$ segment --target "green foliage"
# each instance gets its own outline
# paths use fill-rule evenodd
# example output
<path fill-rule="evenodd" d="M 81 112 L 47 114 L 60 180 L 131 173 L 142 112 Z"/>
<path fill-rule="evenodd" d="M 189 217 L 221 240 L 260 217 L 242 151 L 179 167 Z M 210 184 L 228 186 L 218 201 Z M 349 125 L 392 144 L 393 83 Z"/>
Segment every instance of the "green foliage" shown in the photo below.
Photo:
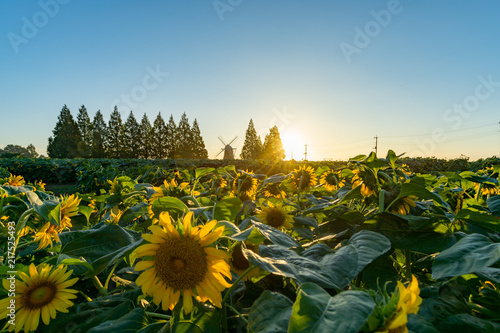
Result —
<path fill-rule="evenodd" d="M 409 313 L 407 327 L 410 332 L 498 331 L 500 292 L 500 240 L 499 236 L 500 192 L 497 167 L 457 172 L 411 173 L 401 166 L 398 155 L 390 150 L 386 157 L 360 155 L 348 162 L 299 163 L 295 162 L 241 161 L 170 159 L 38 159 L 16 158 L 0 160 L 0 243 L 1 273 L 7 273 L 8 237 L 15 237 L 15 270 L 26 272 L 30 263 L 66 264 L 79 279 L 73 288 L 79 291 L 68 313 L 59 313 L 48 325 L 40 324 L 39 332 L 78 331 L 99 332 L 114 331 L 155 332 L 161 330 L 177 332 L 383 332 L 404 307 L 399 306 L 401 281 L 410 292 L 408 281 L 415 276 L 422 300 L 417 313 Z M 190 314 L 183 313 L 183 296 L 173 310 L 163 310 L 155 301 L 160 295 L 145 295 L 137 283 L 139 274 L 135 249 L 150 240 L 151 224 L 162 225 L 158 219 L 162 212 L 168 212 L 177 227 L 189 211 L 195 214 L 194 231 L 204 233 L 203 225 L 215 219 L 224 230 L 213 246 L 230 254 L 228 261 L 233 263 L 231 287 L 222 291 L 220 307 L 196 301 Z M 80 187 L 77 196 L 81 201 L 71 217 L 71 226 L 61 231 L 52 248 L 39 249 L 35 235 L 47 223 L 63 225 L 64 201 L 34 181 L 47 179 L 76 182 Z M 338 188 L 325 187 L 322 180 L 306 191 L 298 193 L 292 187 L 294 169 L 303 165 L 310 166 L 318 178 L 333 169 L 338 180 Z M 242 169 L 255 171 L 251 177 L 257 181 L 254 199 L 243 202 L 235 196 L 231 184 Z M 271 204 L 282 209 L 294 226 L 290 229 L 266 224 L 262 214 Z M 277 186 L 285 193 L 279 197 L 266 197 L 266 187 Z M 27 183 L 22 186 L 15 185 L 15 175 L 24 175 Z M 237 260 L 243 260 L 243 271 L 235 269 Z M 0 297 L 6 298 L 6 290 L 1 289 Z M 361 190 L 363 183 L 372 191 Z"/>
<path fill-rule="evenodd" d="M 91 152 L 92 150 L 91 156 L 94 158 L 103 158 L 107 156 L 107 150 L 106 152 L 107 147 L 106 142 L 107 134 L 108 130 L 102 114 L 100 110 L 98 110 L 95 115 L 92 124 L 92 147 Z"/>
<path fill-rule="evenodd" d="M 140 131 L 140 126 L 136 120 L 134 116 L 132 111 L 131 111 L 124 125 L 124 158 L 139 158 L 140 152 L 140 144 L 141 140 Z"/>
<path fill-rule="evenodd" d="M 208 153 L 205 147 L 205 146 L 198 124 L 197 120 L 195 119 L 193 123 L 191 131 L 192 139 L 191 143 L 192 145 L 192 154 L 190 158 L 200 159 L 204 159 L 208 158 Z"/>
<path fill-rule="evenodd" d="M 23 146 L 8 144 L 10 145 L 6 145 L 3 149 L 0 149 L 0 158 L 10 158 L 17 157 L 34 158 L 38 157 L 38 153 L 36 151 L 35 147 L 31 144 L 29 144 L 26 148 L 22 147 Z"/>
<path fill-rule="evenodd" d="M 81 138 L 78 149 L 78 153 L 79 157 L 87 158 L 91 156 L 92 152 L 93 140 L 93 131 L 92 124 L 89 117 L 86 109 L 84 105 L 82 105 L 78 112 L 77 119 L 77 124 L 80 132 Z"/>
<path fill-rule="evenodd" d="M 283 160 L 286 156 L 277 126 L 273 126 L 270 130 L 269 134 L 266 135 L 263 146 L 262 158 L 270 160 Z"/>
<path fill-rule="evenodd" d="M 50 158 L 73 158 L 78 157 L 78 152 L 81 145 L 81 134 L 77 124 L 73 118 L 69 109 L 66 105 L 64 105 L 59 116 L 55 127 L 53 131 L 53 136 L 49 137 L 48 141 L 47 152 Z"/>
<path fill-rule="evenodd" d="M 125 151 L 125 138 L 124 127 L 122 122 L 121 115 L 118 110 L 117 106 L 115 106 L 113 112 L 111 113 L 107 128 L 106 141 L 106 147 L 107 155 L 111 158 L 119 158 L 124 157 Z"/>
<path fill-rule="evenodd" d="M 258 138 L 252 119 L 251 118 L 248 127 L 246 131 L 244 144 L 240 156 L 241 158 L 247 160 L 252 160 L 260 158 L 263 148 L 263 146 L 259 136 Z"/>
<path fill-rule="evenodd" d="M 160 111 L 155 120 L 153 125 L 152 140 L 152 157 L 156 159 L 162 159 L 168 157 L 168 150 L 167 143 L 168 137 L 167 137 L 165 121 L 162 117 Z"/>
<path fill-rule="evenodd" d="M 189 124 L 189 120 L 184 112 L 179 122 L 177 129 L 177 142 L 176 157 L 183 158 L 191 158 L 193 149 L 192 142 L 193 137 L 190 125 Z"/>

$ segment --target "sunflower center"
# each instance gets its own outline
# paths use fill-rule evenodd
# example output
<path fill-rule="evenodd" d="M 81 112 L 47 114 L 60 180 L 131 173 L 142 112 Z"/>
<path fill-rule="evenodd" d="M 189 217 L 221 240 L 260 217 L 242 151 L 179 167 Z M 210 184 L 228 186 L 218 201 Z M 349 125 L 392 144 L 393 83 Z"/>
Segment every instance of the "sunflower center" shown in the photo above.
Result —
<path fill-rule="evenodd" d="M 252 189 L 252 179 L 250 177 L 246 177 L 241 183 L 240 191 L 242 192 L 246 192 Z"/>
<path fill-rule="evenodd" d="M 154 264 L 158 275 L 168 287 L 172 287 L 176 290 L 186 290 L 194 287 L 203 280 L 208 270 L 207 263 L 206 253 L 197 241 L 184 237 L 168 239 L 166 242 L 162 243 L 156 253 L 154 260 Z"/>
<path fill-rule="evenodd" d="M 244 271 L 250 267 L 249 261 L 247 259 L 244 255 L 243 253 L 241 244 L 238 244 L 235 248 L 232 254 L 232 264 L 235 269 L 239 270 Z"/>
<path fill-rule="evenodd" d="M 40 308 L 47 304 L 51 302 L 56 292 L 56 288 L 54 284 L 50 282 L 44 282 L 44 283 L 36 286 L 29 290 L 24 294 L 23 301 L 25 307 L 29 309 L 35 309 Z"/>
<path fill-rule="evenodd" d="M 269 225 L 275 228 L 278 228 L 282 226 L 285 222 L 285 218 L 284 214 L 281 210 L 273 208 L 271 209 L 270 209 L 267 215 L 267 221 Z"/>

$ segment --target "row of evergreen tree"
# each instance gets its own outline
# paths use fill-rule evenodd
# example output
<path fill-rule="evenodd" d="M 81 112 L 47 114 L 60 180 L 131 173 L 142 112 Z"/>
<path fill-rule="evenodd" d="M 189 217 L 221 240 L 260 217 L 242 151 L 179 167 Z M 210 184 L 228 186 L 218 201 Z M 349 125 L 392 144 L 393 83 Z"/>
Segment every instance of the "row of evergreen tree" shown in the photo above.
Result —
<path fill-rule="evenodd" d="M 124 123 L 116 105 L 107 124 L 100 110 L 97 111 L 92 121 L 84 105 L 80 107 L 75 121 L 68 107 L 64 104 L 53 132 L 53 136 L 49 137 L 47 151 L 49 157 L 54 158 L 151 158 L 159 159 L 168 158 L 209 158 L 196 118 L 191 126 L 185 113 L 181 117 L 178 126 L 171 115 L 167 124 L 159 112 L 152 126 L 146 114 L 144 114 L 139 124 L 132 111 Z"/>

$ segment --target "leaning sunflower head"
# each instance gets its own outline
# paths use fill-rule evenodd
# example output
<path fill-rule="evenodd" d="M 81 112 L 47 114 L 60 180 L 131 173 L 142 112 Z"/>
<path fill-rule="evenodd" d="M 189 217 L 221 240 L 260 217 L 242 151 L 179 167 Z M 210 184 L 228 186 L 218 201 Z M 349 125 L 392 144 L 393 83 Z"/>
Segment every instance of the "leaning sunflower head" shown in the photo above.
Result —
<path fill-rule="evenodd" d="M 320 179 L 320 184 L 322 184 L 325 189 L 329 191 L 335 191 L 344 186 L 345 186 L 345 182 L 341 179 L 340 172 L 332 170 L 331 170 L 324 172 Z"/>
<path fill-rule="evenodd" d="M 59 225 L 54 224 L 50 222 L 46 222 L 37 232 L 34 237 L 34 241 L 38 241 L 39 245 L 38 249 L 42 249 L 52 245 L 54 241 L 57 243 L 59 242 L 59 233 L 60 233 L 67 228 L 72 227 L 71 218 L 78 214 L 81 199 L 73 195 L 61 197 L 60 210 L 60 220 Z"/>
<path fill-rule="evenodd" d="M 238 196 L 242 201 L 253 200 L 255 197 L 256 192 L 258 183 L 258 180 L 252 176 L 253 173 L 247 170 L 244 172 L 239 172 L 232 182 L 232 187 L 233 195 Z"/>
<path fill-rule="evenodd" d="M 243 250 L 246 249 L 251 251 L 257 254 L 259 253 L 259 245 L 248 242 L 238 242 L 233 248 L 230 253 L 231 256 L 230 261 L 230 266 L 232 271 L 239 275 L 241 275 L 249 269 L 251 264 L 250 263 L 245 255 Z M 251 280 L 251 278 L 259 276 L 260 272 L 259 267 L 254 267 L 243 277 L 243 281 Z"/>
<path fill-rule="evenodd" d="M 175 179 L 171 179 L 170 182 L 164 179 L 164 183 L 158 187 L 153 187 L 155 193 L 151 195 L 150 200 L 149 198 L 150 203 L 151 203 L 158 198 L 166 196 L 179 198 L 191 195 L 190 190 L 189 183 L 185 182 L 178 184 Z M 192 195 L 196 196 L 201 193 L 195 190 Z"/>
<path fill-rule="evenodd" d="M 6 182 L 2 185 L 17 186 L 21 186 L 25 185 L 25 181 L 23 177 L 24 176 L 17 176 L 13 175 L 10 173 L 8 178 Z"/>
<path fill-rule="evenodd" d="M 221 292 L 232 286 L 226 279 L 231 279 L 230 267 L 228 263 L 229 255 L 226 251 L 217 248 L 214 244 L 220 237 L 225 227 L 216 227 L 217 222 L 213 220 L 203 225 L 193 226 L 193 212 L 186 214 L 182 222 L 173 221 L 167 212 L 161 212 L 159 218 L 159 223 L 151 226 L 151 234 L 143 234 L 142 237 L 150 244 L 142 245 L 135 250 L 136 257 L 143 259 L 135 265 L 135 271 L 143 271 L 136 280 L 136 284 L 141 287 L 144 294 L 152 296 L 153 302 L 164 310 L 172 310 L 181 299 L 184 313 L 190 313 L 193 308 L 193 298 L 202 303 L 209 302 L 216 306 L 221 307 L 222 299 Z"/>
<path fill-rule="evenodd" d="M 356 188 L 356 187 L 360 186 L 360 192 L 364 197 L 368 197 L 372 195 L 376 195 L 377 183 L 375 177 L 371 171 L 365 170 L 353 170 L 354 174 L 351 181 L 352 183 L 352 188 Z"/>
<path fill-rule="evenodd" d="M 30 264 L 28 274 L 19 271 L 19 279 L 15 279 L 15 298 L 9 297 L 0 300 L 0 319 L 15 316 L 15 326 L 8 322 L 3 329 L 13 330 L 17 333 L 24 329 L 25 332 L 36 331 L 40 324 L 40 317 L 44 325 L 48 325 L 52 319 L 55 319 L 58 312 L 68 313 L 67 309 L 73 305 L 72 299 L 76 298 L 77 290 L 67 288 L 74 285 L 78 280 L 78 278 L 69 279 L 73 270 L 67 271 L 67 266 L 61 265 L 55 267 L 45 264 L 37 266 Z M 9 290 L 11 281 L 4 278 L 2 282 L 5 289 Z M 14 315 L 8 308 L 13 298 L 16 306 Z"/>
<path fill-rule="evenodd" d="M 318 182 L 317 177 L 313 168 L 309 166 L 300 166 L 299 168 L 292 171 L 292 175 L 291 180 L 292 180 L 291 185 L 294 190 L 299 190 L 299 188 L 301 192 L 307 191 L 316 186 Z"/>
<path fill-rule="evenodd" d="M 283 206 L 284 205 L 278 204 L 274 205 L 273 203 L 269 202 L 267 207 L 263 206 L 261 211 L 257 214 L 257 218 L 259 218 L 262 222 L 275 228 L 281 230 L 288 229 L 292 229 L 293 225 L 293 218 Z"/>

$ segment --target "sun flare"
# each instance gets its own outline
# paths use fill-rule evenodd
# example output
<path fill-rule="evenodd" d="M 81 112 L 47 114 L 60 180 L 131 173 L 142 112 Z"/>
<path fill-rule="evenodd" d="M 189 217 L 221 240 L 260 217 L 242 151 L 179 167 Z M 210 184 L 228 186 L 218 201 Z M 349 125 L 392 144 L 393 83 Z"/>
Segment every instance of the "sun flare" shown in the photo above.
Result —
<path fill-rule="evenodd" d="M 293 131 L 284 131 L 281 137 L 286 156 L 286 160 L 294 159 L 297 160 L 301 160 L 303 157 L 306 141 L 299 132 Z"/>

